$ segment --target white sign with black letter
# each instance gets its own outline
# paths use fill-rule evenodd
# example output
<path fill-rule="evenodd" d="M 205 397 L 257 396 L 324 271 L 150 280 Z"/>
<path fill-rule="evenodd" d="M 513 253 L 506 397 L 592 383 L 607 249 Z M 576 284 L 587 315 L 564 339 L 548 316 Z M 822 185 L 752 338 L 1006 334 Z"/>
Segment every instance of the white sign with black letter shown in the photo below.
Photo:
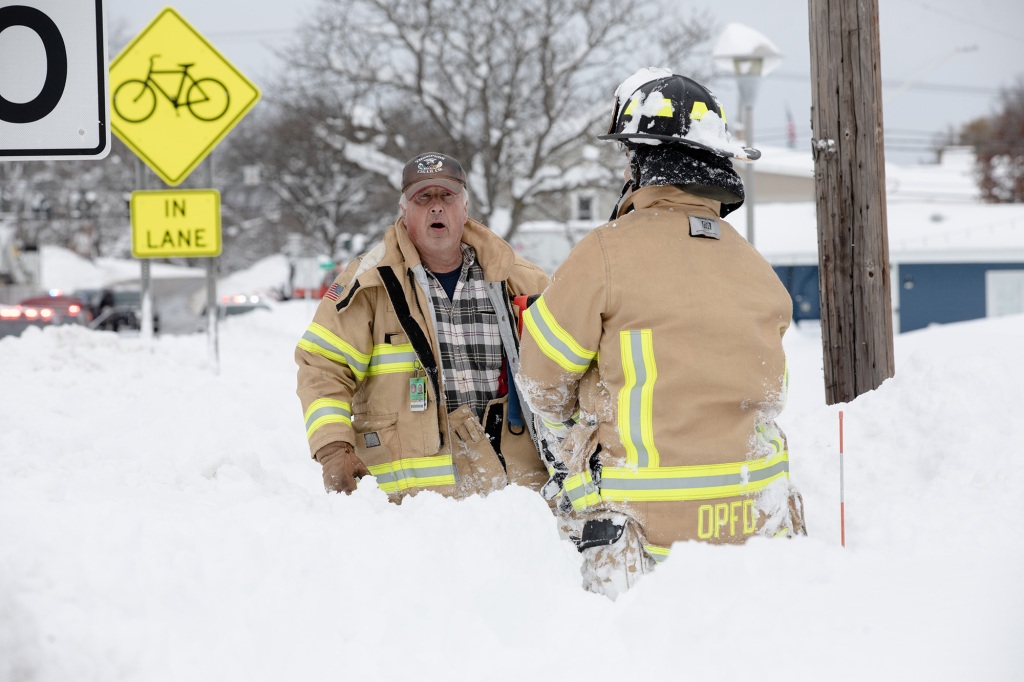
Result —
<path fill-rule="evenodd" d="M 110 150 L 109 94 L 103 0 L 0 0 L 0 160 L 103 158 Z"/>

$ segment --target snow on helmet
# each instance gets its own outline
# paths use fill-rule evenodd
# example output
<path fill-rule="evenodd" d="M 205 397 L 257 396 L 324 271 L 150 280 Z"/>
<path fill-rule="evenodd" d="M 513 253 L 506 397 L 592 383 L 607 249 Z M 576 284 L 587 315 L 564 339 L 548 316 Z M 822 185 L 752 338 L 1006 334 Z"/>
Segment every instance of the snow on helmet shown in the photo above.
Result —
<path fill-rule="evenodd" d="M 611 124 L 607 134 L 598 136 L 599 139 L 620 140 L 630 146 L 641 144 L 657 145 L 664 143 L 684 145 L 704 149 L 725 157 L 746 160 L 756 160 L 761 155 L 758 150 L 742 146 L 731 141 L 724 110 L 712 92 L 692 79 L 672 73 L 664 69 L 642 69 L 623 82 L 616 91 L 616 97 Z"/>

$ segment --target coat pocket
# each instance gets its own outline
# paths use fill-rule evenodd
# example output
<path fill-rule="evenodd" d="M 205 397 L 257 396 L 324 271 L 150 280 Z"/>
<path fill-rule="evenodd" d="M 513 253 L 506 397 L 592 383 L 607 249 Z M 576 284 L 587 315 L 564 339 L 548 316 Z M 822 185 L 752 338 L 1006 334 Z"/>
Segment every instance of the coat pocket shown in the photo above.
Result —
<path fill-rule="evenodd" d="M 368 467 L 373 465 L 390 463 L 394 459 L 400 457 L 401 449 L 397 423 L 397 413 L 377 415 L 367 414 L 361 414 L 357 413 L 353 416 L 352 423 L 356 435 L 355 442 L 356 453 Z"/>

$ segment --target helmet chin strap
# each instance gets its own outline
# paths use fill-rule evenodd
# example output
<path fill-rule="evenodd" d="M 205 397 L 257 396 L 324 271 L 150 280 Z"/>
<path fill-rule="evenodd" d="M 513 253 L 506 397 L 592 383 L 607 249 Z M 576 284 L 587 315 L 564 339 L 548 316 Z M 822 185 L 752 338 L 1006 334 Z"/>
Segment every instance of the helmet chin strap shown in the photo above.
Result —
<path fill-rule="evenodd" d="M 639 188 L 631 177 L 623 186 L 619 198 L 616 202 L 608 222 L 616 220 L 619 216 L 620 209 L 625 201 L 633 192 Z"/>

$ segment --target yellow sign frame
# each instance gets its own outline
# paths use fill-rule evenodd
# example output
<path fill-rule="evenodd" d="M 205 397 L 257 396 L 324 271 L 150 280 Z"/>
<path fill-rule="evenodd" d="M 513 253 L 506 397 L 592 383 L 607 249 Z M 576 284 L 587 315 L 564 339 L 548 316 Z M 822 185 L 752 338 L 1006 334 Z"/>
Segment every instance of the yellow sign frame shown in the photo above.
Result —
<path fill-rule="evenodd" d="M 215 257 L 221 255 L 222 243 L 220 193 L 214 189 L 197 189 L 193 190 L 143 190 L 131 192 L 130 209 L 132 233 L 132 254 L 134 258 Z"/>
<path fill-rule="evenodd" d="M 252 83 L 173 8 L 167 6 L 112 61 L 109 68 L 111 130 L 170 187 L 179 185 L 262 97 L 259 88 Z"/>

